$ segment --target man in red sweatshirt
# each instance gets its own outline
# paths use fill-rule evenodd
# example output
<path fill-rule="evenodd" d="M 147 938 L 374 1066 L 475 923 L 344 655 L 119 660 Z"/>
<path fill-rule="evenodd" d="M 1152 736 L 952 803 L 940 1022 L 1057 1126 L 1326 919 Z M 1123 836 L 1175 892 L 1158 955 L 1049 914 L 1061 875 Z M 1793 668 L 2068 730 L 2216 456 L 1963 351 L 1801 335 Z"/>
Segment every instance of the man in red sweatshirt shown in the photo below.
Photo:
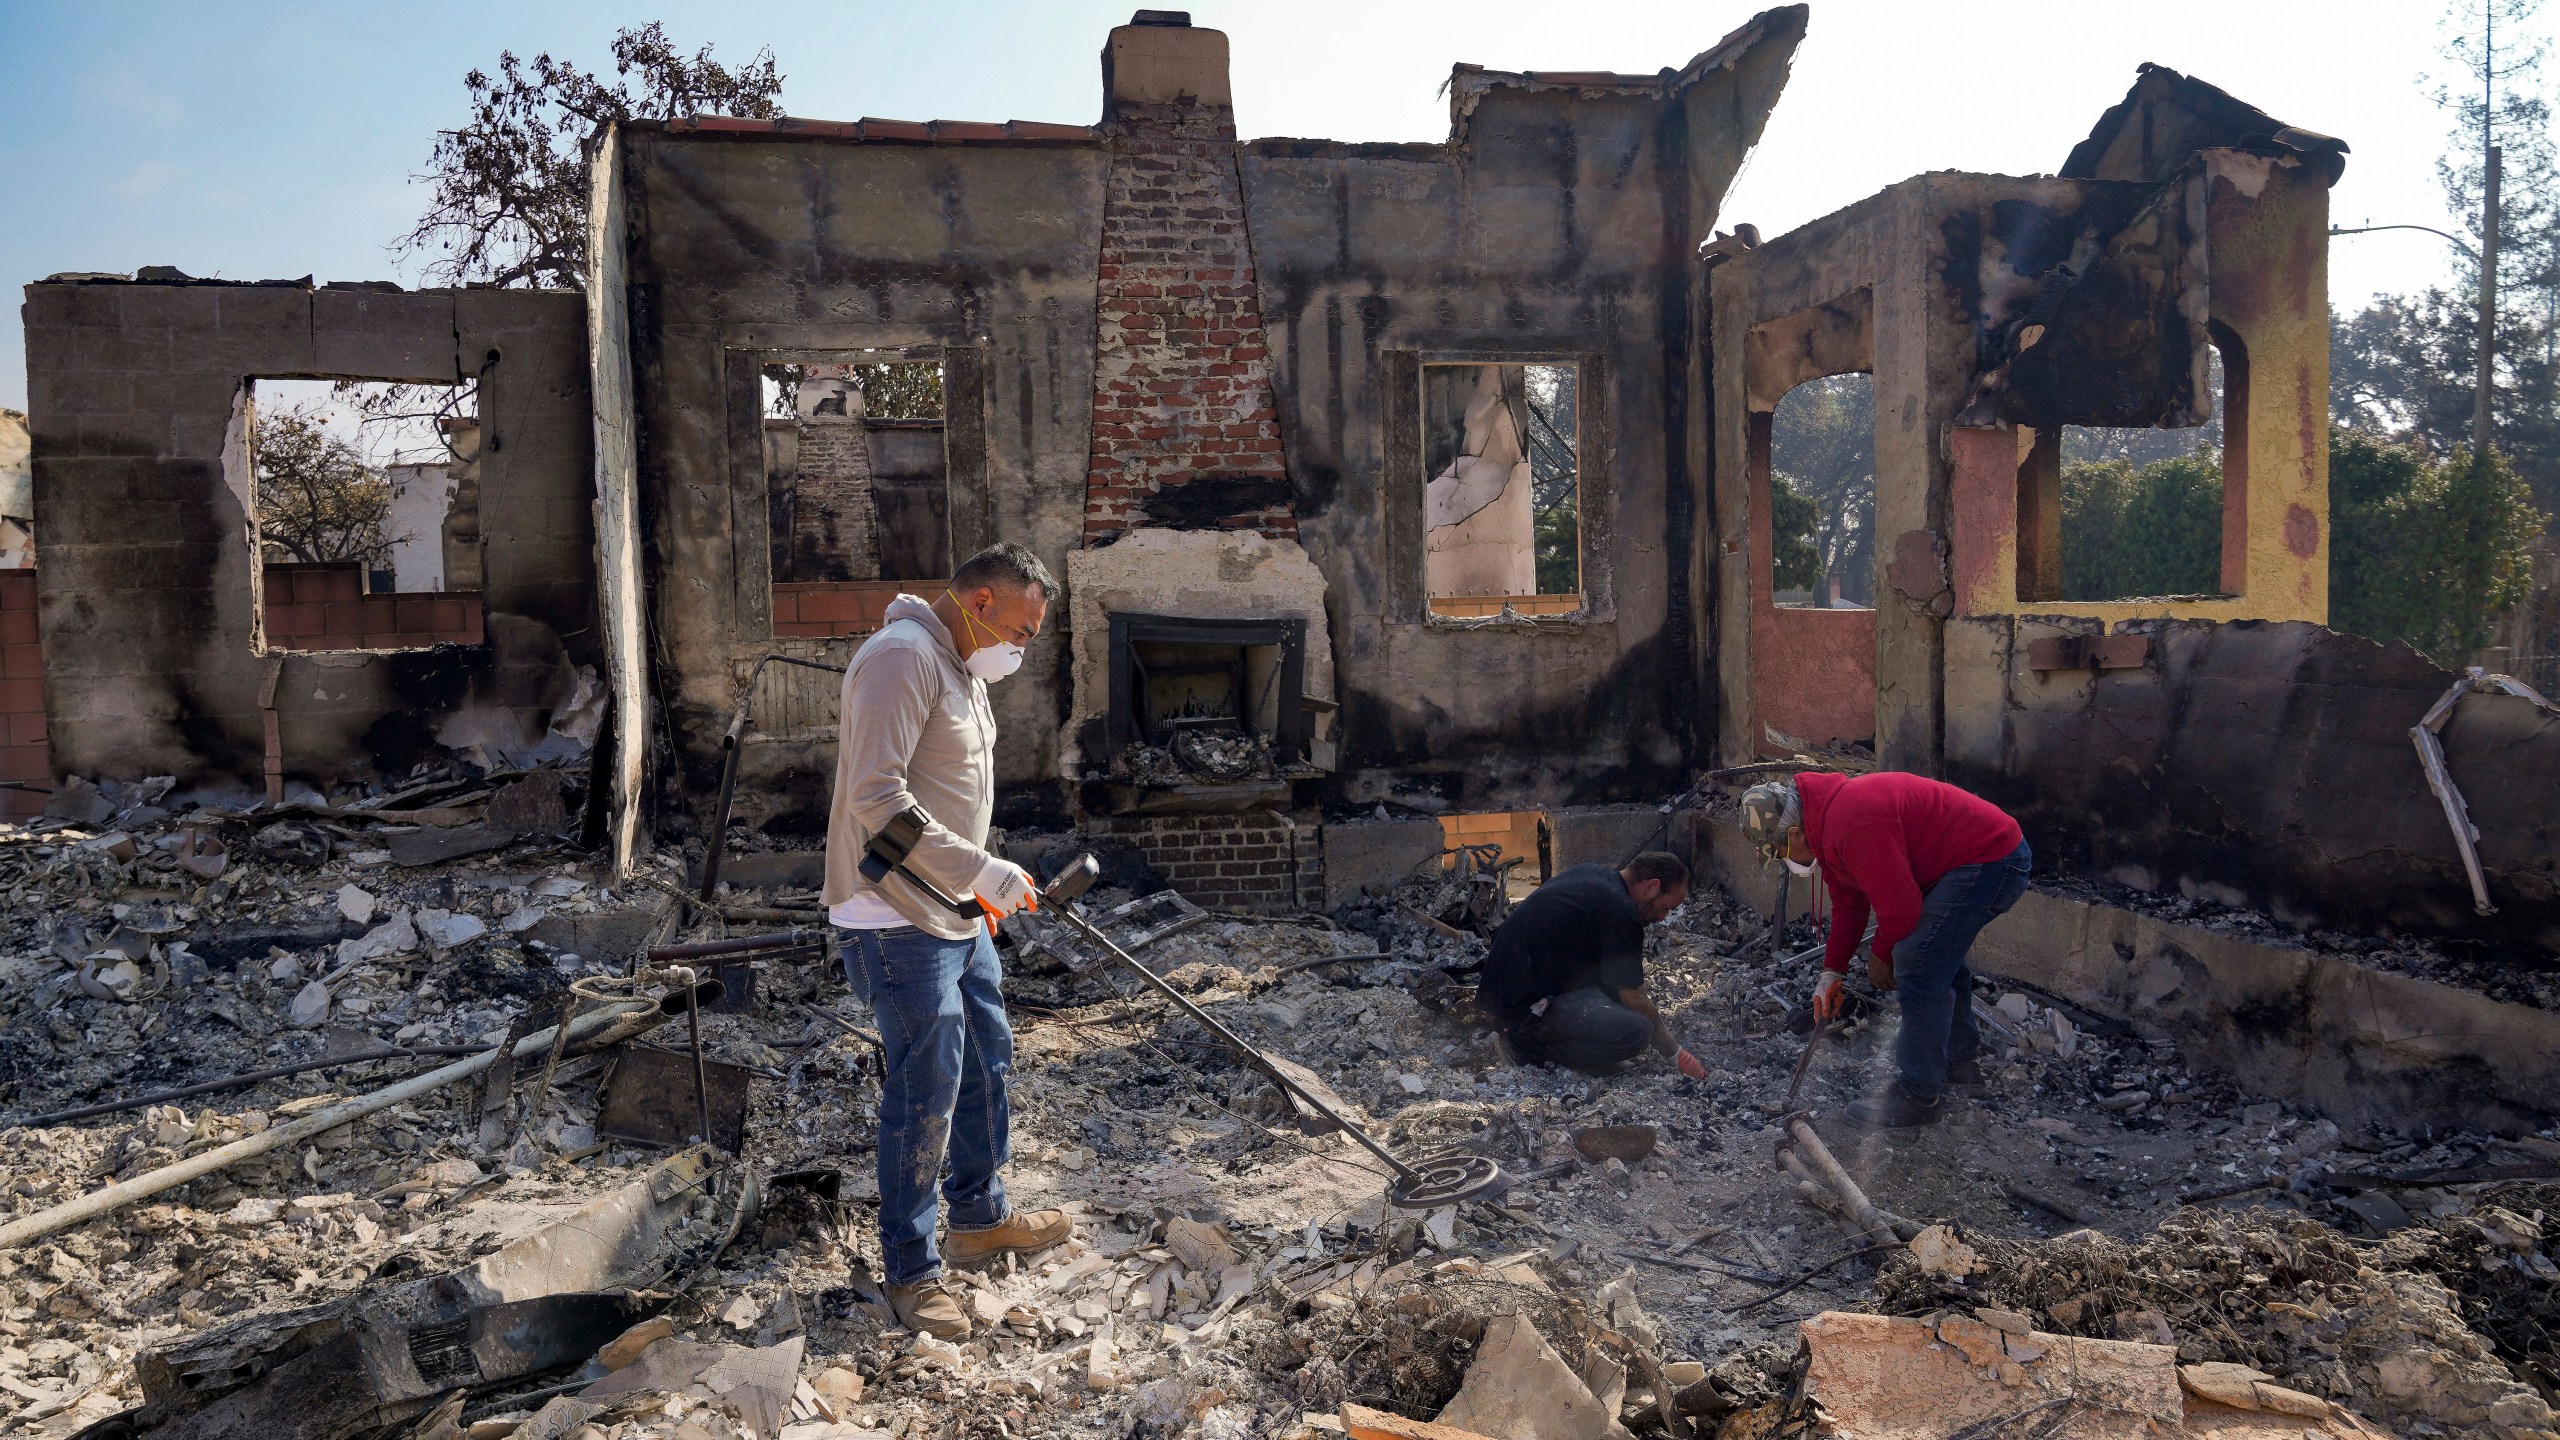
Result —
<path fill-rule="evenodd" d="M 1839 1013 L 1842 981 L 1872 912 L 1877 920 L 1868 973 L 1878 987 L 1896 990 L 1902 1014 L 1896 1050 L 1897 1078 L 1882 1093 L 1849 1106 L 1851 1121 L 1880 1129 L 1935 1123 L 1948 1084 L 1978 1084 L 1980 1038 L 1972 1012 L 1973 975 L 1966 964 L 1970 947 L 1984 925 L 2013 906 L 2027 889 L 2031 855 L 2018 824 L 2008 814 L 1957 787 L 1900 771 L 1852 776 L 1807 771 L 1791 780 L 1755 786 L 1743 796 L 1743 828 L 1766 855 L 1783 859 L 1797 874 L 1823 874 L 1832 900 L 1832 920 L 1813 1007 L 1818 1021 Z"/>

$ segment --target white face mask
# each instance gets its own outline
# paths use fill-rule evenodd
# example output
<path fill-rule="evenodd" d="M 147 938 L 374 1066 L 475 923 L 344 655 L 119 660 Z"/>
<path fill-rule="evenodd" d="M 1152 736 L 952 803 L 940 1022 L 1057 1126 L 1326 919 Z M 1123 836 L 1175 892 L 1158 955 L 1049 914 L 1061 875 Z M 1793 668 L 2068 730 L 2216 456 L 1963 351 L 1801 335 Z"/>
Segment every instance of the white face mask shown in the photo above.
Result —
<path fill-rule="evenodd" d="M 1782 857 L 1788 870 L 1797 876 L 1810 877 L 1816 873 L 1816 865 L 1796 862 L 1790 857 Z"/>
<path fill-rule="evenodd" d="M 946 591 L 969 625 L 987 636 L 963 661 L 964 671 L 982 682 L 994 682 L 1009 676 L 1019 669 L 1025 652 L 1022 646 L 1006 641 Z"/>
<path fill-rule="evenodd" d="M 966 672 L 981 681 L 994 682 L 1011 675 L 1020 667 L 1025 652 L 1022 647 L 1008 642 L 983 643 L 963 661 Z"/>

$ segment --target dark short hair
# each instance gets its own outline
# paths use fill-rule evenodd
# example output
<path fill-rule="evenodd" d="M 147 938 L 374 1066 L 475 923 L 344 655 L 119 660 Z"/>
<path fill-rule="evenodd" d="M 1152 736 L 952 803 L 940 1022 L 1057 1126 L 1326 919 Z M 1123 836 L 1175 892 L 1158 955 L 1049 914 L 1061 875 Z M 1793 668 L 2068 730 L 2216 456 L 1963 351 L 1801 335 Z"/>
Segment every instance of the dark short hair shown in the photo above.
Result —
<path fill-rule="evenodd" d="M 1058 587 L 1050 571 L 1034 553 L 1017 542 L 999 542 L 980 551 L 966 560 L 953 572 L 950 587 L 955 594 L 962 595 L 982 586 L 1010 590 L 1037 588 L 1045 598 L 1055 597 Z"/>
<path fill-rule="evenodd" d="M 1630 884 L 1649 880 L 1661 882 L 1667 888 L 1676 887 L 1685 890 L 1690 882 L 1690 868 L 1675 855 L 1660 851 L 1645 851 L 1637 854 L 1622 869 L 1622 874 Z"/>

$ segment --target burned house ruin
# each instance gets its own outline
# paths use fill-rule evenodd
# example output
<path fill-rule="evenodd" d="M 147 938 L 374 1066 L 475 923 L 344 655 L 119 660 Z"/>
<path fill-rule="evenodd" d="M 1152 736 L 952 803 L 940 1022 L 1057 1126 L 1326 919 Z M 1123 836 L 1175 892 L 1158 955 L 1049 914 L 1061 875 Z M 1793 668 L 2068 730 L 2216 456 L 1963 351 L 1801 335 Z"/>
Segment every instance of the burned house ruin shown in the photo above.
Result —
<path fill-rule="evenodd" d="M 1109 34 L 1098 124 L 692 119 L 621 124 L 595 140 L 590 295 L 72 274 L 27 288 L 35 523 L 34 634 L 8 637 L 11 777 L 55 785 L 168 774 L 182 795 L 321 793 L 399 772 L 422 754 L 595 746 L 588 830 L 621 863 L 655 843 L 706 845 L 724 773 L 734 769 L 733 822 L 797 844 L 823 829 L 839 667 L 900 590 L 928 594 L 955 559 L 999 537 L 1028 543 L 1065 577 L 1067 597 L 1018 678 L 997 689 L 1005 827 L 1121 841 L 1197 902 L 1283 912 L 1335 903 L 1477 838 L 1533 875 L 1671 835 L 1748 890 L 1767 886 L 1681 797 L 1703 772 L 1810 753 L 1947 776 L 2011 807 L 2059 875 L 2104 889 L 2252 907 L 2295 929 L 2433 934 L 2540 956 L 2560 941 L 2543 777 L 2552 709 L 2489 686 L 2462 698 L 2439 743 L 2475 830 L 2479 885 L 2407 733 L 2454 678 L 2410 653 L 2327 631 L 2325 202 L 2347 146 L 2153 66 L 2050 176 L 1922 175 L 1782 236 L 1719 230 L 1721 198 L 1781 93 L 1807 11 L 1768 10 L 1683 66 L 1650 75 L 1454 70 L 1446 140 L 1391 144 L 1239 138 L 1223 34 L 1153 11 Z M 445 542 L 435 594 L 372 593 L 358 578 L 253 562 L 245 414 L 251 382 L 283 377 L 475 384 L 467 543 Z M 2194 427 L 2222 435 L 2222 582 L 2213 595 L 2063 599 L 2057 474 L 2072 427 Z M 1791 391 L 1840 375 L 1873 387 L 1872 605 L 1788 601 L 1771 586 L 1771 420 Z"/>

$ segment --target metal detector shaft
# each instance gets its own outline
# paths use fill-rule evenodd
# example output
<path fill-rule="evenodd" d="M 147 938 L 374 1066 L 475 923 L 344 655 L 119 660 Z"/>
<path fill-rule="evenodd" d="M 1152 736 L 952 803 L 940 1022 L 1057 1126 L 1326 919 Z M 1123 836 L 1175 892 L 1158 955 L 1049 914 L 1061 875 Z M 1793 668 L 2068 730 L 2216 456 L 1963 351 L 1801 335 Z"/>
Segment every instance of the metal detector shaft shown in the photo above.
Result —
<path fill-rule="evenodd" d="M 1055 902 L 1052 910 L 1087 939 L 1098 946 L 1245 1059 L 1254 1063 L 1263 1073 L 1351 1137 L 1409 1183 L 1418 1183 L 1424 1178 L 1420 1172 L 1397 1157 L 1315 1095 L 1293 1081 L 1257 1049 L 1221 1023 L 1084 919 L 1071 901 Z"/>

